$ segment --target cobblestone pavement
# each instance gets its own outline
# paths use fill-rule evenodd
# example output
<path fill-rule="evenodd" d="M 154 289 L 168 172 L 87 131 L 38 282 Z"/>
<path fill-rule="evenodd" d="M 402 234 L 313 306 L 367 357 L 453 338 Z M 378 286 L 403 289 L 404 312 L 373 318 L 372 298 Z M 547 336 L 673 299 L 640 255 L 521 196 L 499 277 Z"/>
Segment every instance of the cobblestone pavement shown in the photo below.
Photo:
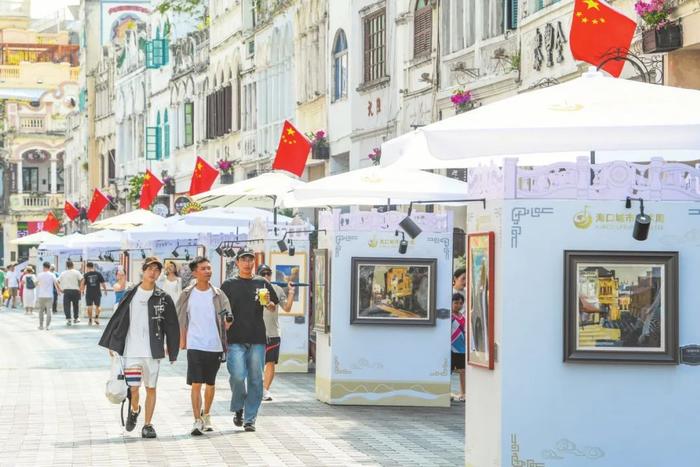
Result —
<path fill-rule="evenodd" d="M 192 422 L 188 387 L 185 383 L 186 360 L 181 357 L 175 365 L 161 365 L 158 398 L 153 424 L 158 433 L 158 440 L 140 439 L 141 416 L 136 430 L 128 434 L 122 430 L 119 418 L 119 406 L 109 403 L 103 394 L 109 363 L 106 351 L 95 345 L 103 328 L 89 327 L 83 322 L 73 327 L 66 327 L 64 317 L 55 314 L 51 331 L 38 331 L 38 317 L 2 308 L 0 315 L 0 466 L 17 465 L 243 465 L 269 466 L 278 465 L 431 465 L 464 465 L 464 403 L 441 409 L 425 408 L 363 407 L 331 406 L 315 400 L 313 374 L 282 374 L 277 377 L 273 386 L 274 401 L 264 403 L 257 424 L 258 432 L 246 433 L 234 426 L 228 408 L 230 393 L 225 366 L 219 373 L 212 417 L 216 432 L 195 438 L 188 435 Z"/>

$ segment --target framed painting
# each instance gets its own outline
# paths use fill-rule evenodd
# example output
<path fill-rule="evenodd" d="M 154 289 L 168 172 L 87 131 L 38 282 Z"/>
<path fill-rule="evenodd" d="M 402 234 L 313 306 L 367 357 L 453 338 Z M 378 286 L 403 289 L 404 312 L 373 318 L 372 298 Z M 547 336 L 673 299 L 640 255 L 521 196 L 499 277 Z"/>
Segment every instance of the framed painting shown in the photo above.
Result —
<path fill-rule="evenodd" d="M 475 233 L 467 235 L 467 283 L 466 287 L 467 299 L 465 320 L 467 336 L 467 360 L 470 365 L 493 369 L 494 365 L 494 247 L 495 236 L 492 231 L 484 233 Z"/>
<path fill-rule="evenodd" d="M 134 284 L 140 282 L 142 277 L 142 267 L 144 263 L 144 259 L 140 258 L 129 258 L 129 271 L 128 280 Z"/>
<path fill-rule="evenodd" d="M 269 256 L 269 265 L 272 271 L 272 281 L 285 283 L 289 282 L 298 283 L 309 283 L 308 271 L 307 254 L 302 252 L 297 252 L 294 256 L 290 256 L 286 253 L 275 252 L 271 252 Z M 308 291 L 306 287 L 298 287 L 296 292 L 290 313 L 286 314 L 288 316 L 304 316 L 306 312 L 308 295 Z"/>
<path fill-rule="evenodd" d="M 165 258 L 163 261 L 164 273 L 169 264 L 173 264 L 176 268 L 177 274 L 181 279 L 183 289 L 190 285 L 190 283 L 193 279 L 192 273 L 189 266 L 190 260 L 179 258 Z"/>
<path fill-rule="evenodd" d="M 315 249 L 313 252 L 314 257 L 313 282 L 314 291 L 313 298 L 314 324 L 314 330 L 327 333 L 330 331 L 330 272 L 329 255 L 327 249 Z"/>
<path fill-rule="evenodd" d="M 235 257 L 227 257 L 221 256 L 221 266 L 220 270 L 221 278 L 220 284 L 225 281 L 234 277 L 238 274 L 238 266 L 237 268 Z"/>
<path fill-rule="evenodd" d="M 350 324 L 357 324 L 435 325 L 435 299 L 437 264 L 437 259 L 381 258 L 360 258 L 351 259 L 351 303 Z"/>
<path fill-rule="evenodd" d="M 116 262 L 104 261 L 92 261 L 94 265 L 95 270 L 101 273 L 104 279 L 108 290 L 112 290 L 114 283 L 116 283 L 116 276 L 120 263 Z"/>
<path fill-rule="evenodd" d="M 678 315 L 678 252 L 599 251 L 564 251 L 564 361 L 678 364 Z"/>

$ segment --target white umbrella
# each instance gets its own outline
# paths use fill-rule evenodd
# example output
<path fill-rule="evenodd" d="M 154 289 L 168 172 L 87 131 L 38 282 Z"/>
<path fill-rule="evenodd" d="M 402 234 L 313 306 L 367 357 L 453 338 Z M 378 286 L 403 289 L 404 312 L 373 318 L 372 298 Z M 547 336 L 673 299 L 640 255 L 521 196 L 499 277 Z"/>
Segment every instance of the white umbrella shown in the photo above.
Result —
<path fill-rule="evenodd" d="M 468 185 L 461 181 L 419 170 L 369 167 L 319 179 L 296 189 L 284 199 L 284 205 L 292 207 L 329 206 L 348 205 L 369 205 L 384 204 L 389 201 L 393 204 L 408 204 L 414 201 L 447 201 L 466 198 Z"/>
<path fill-rule="evenodd" d="M 33 234 L 28 235 L 11 240 L 10 243 L 16 245 L 38 245 L 44 242 L 62 238 L 58 236 L 45 231 L 41 231 Z"/>
<path fill-rule="evenodd" d="M 279 172 L 270 172 L 245 180 L 228 185 L 224 185 L 212 190 L 193 196 L 194 200 L 206 207 L 226 207 L 235 205 L 273 208 L 279 205 L 282 197 L 290 191 L 306 183 Z"/>
<path fill-rule="evenodd" d="M 79 233 L 74 233 L 61 237 L 57 237 L 53 239 L 48 240 L 40 244 L 38 248 L 39 250 L 55 252 L 66 251 L 76 251 L 80 248 L 72 248 L 72 242 L 77 240 L 83 237 L 83 234 Z"/>
<path fill-rule="evenodd" d="M 250 222 L 257 218 L 270 222 L 274 222 L 274 213 L 270 211 L 253 207 L 236 206 L 234 207 L 218 207 L 188 214 L 182 217 L 183 222 L 189 225 L 194 225 L 203 224 L 214 225 L 243 226 L 247 227 Z M 292 218 L 278 214 L 277 219 L 277 223 L 288 223 L 292 221 Z"/>
<path fill-rule="evenodd" d="M 86 234 L 72 241 L 70 245 L 74 248 L 81 249 L 85 248 L 92 249 L 97 249 L 118 248 L 121 243 L 121 235 L 120 231 L 104 229 Z"/>
<path fill-rule="evenodd" d="M 166 219 L 150 211 L 142 209 L 138 209 L 123 214 L 101 220 L 94 223 L 91 227 L 98 229 L 124 230 L 138 226 L 145 225 L 164 225 Z"/>
<path fill-rule="evenodd" d="M 441 159 L 457 159 L 497 155 L 567 151 L 606 151 L 633 150 L 700 149 L 700 91 L 648 84 L 627 80 L 606 77 L 596 72 L 589 72 L 578 78 L 562 84 L 514 96 L 421 128 L 414 133 L 424 135 L 431 156 Z M 390 161 L 398 159 L 398 153 L 407 151 L 406 145 L 417 144 L 414 138 L 398 138 L 382 145 L 382 157 Z"/>

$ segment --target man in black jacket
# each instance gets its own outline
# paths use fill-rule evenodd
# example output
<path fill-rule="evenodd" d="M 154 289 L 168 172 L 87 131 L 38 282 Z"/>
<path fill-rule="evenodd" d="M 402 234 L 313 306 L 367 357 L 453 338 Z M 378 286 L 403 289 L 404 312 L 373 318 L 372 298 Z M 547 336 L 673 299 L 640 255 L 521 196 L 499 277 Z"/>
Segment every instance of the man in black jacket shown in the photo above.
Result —
<path fill-rule="evenodd" d="M 161 289 L 154 285 L 163 268 L 162 263 L 155 256 L 144 259 L 142 282 L 128 291 L 119 304 L 113 316 L 110 320 L 98 344 L 121 356 L 127 382 L 131 388 L 131 405 L 126 424 L 126 430 L 131 431 L 135 428 L 140 411 L 139 400 L 139 389 L 142 379 L 146 389 L 145 424 L 142 430 L 142 438 L 156 438 L 156 433 L 151 423 L 156 401 L 156 387 L 160 362 L 165 356 L 164 344 L 166 346 L 170 362 L 174 363 L 178 356 L 180 335 L 178 320 L 174 303 L 171 297 Z"/>

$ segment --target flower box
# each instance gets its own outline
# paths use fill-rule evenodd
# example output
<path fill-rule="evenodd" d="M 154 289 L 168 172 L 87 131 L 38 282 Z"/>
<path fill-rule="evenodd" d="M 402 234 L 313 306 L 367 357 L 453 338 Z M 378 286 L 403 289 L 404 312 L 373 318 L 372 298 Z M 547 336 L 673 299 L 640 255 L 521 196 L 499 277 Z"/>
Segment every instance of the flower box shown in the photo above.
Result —
<path fill-rule="evenodd" d="M 682 33 L 682 28 L 680 24 L 676 23 L 669 23 L 661 28 L 645 30 L 642 37 L 642 48 L 644 53 L 659 53 L 672 51 L 682 47 L 683 40 Z"/>
<path fill-rule="evenodd" d="M 330 149 L 328 145 L 315 145 L 312 149 L 312 155 L 313 159 L 320 159 L 325 160 L 329 159 L 330 153 Z"/>
<path fill-rule="evenodd" d="M 221 173 L 220 178 L 220 183 L 223 184 L 233 184 L 234 180 L 234 177 L 232 173 Z"/>

